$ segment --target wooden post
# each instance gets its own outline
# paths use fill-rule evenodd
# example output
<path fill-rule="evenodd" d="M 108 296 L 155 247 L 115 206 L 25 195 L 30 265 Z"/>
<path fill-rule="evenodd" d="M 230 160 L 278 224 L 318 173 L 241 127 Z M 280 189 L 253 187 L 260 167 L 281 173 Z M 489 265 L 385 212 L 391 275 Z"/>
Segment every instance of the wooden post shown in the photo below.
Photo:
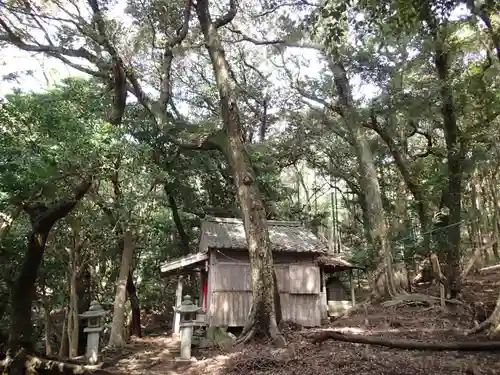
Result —
<path fill-rule="evenodd" d="M 356 304 L 355 293 L 355 291 L 353 283 L 353 272 L 352 268 L 349 272 L 349 277 L 351 293 L 351 297 L 352 307 L 354 308 Z"/>
<path fill-rule="evenodd" d="M 177 287 L 176 292 L 176 306 L 174 307 L 178 307 L 181 305 L 182 301 L 183 279 L 183 275 L 180 275 L 178 279 Z M 173 332 L 173 336 L 179 337 L 180 331 L 180 313 L 176 312 L 174 315 Z"/>
<path fill-rule="evenodd" d="M 198 306 L 200 306 L 204 311 L 204 300 L 203 289 L 203 285 L 205 277 L 204 272 L 203 270 L 200 270 L 199 275 L 200 286 L 199 295 L 199 302 Z"/>
<path fill-rule="evenodd" d="M 321 309 L 322 319 L 327 319 L 328 317 L 328 304 L 327 300 L 326 281 L 325 273 L 323 269 L 324 268 L 320 268 L 321 286 L 321 292 L 320 297 L 321 295 Z"/>

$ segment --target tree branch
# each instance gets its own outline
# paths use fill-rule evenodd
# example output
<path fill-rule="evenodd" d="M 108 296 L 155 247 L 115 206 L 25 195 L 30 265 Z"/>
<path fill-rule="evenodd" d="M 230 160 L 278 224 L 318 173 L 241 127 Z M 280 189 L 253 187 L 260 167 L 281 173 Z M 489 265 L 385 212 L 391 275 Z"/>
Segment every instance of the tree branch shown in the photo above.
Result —
<path fill-rule="evenodd" d="M 344 334 L 339 332 L 327 331 L 328 332 L 323 332 L 312 337 L 312 343 L 315 344 L 329 340 L 333 340 L 345 342 L 357 343 L 380 346 L 398 349 L 413 350 L 446 351 L 490 351 L 500 349 L 500 342 L 491 341 L 483 342 L 461 342 L 439 343 L 417 342 L 405 340 L 389 340 L 377 337 Z"/>
<path fill-rule="evenodd" d="M 223 16 L 215 21 L 215 27 L 218 28 L 222 27 L 226 25 L 231 22 L 235 17 L 237 13 L 237 5 L 236 0 L 230 0 L 230 7 L 227 13 Z"/>
<path fill-rule="evenodd" d="M 174 56 L 173 51 L 174 47 L 181 44 L 186 37 L 189 29 L 189 24 L 191 13 L 192 0 L 185 0 L 185 4 L 183 16 L 183 22 L 181 26 L 177 31 L 177 35 L 166 43 L 162 59 L 162 65 L 161 88 L 160 98 L 159 102 L 161 111 L 167 111 L 168 106 L 171 102 L 172 97 L 171 72 L 172 64 Z"/>
<path fill-rule="evenodd" d="M 33 232 L 45 232 L 49 231 L 56 221 L 66 216 L 84 196 L 88 191 L 92 185 L 92 180 L 89 179 L 82 182 L 74 188 L 73 194 L 68 198 L 59 200 L 54 204 L 48 207 L 42 203 L 38 202 L 24 205 L 23 210 L 29 215 Z"/>
<path fill-rule="evenodd" d="M 324 46 L 320 44 L 310 43 L 301 43 L 293 42 L 290 40 L 283 39 L 265 40 L 260 40 L 250 37 L 246 35 L 241 31 L 237 29 L 228 28 L 228 30 L 235 34 L 239 35 L 241 39 L 238 41 L 247 41 L 255 45 L 281 45 L 286 47 L 295 48 L 299 48 L 312 49 L 320 51 L 324 51 Z"/>

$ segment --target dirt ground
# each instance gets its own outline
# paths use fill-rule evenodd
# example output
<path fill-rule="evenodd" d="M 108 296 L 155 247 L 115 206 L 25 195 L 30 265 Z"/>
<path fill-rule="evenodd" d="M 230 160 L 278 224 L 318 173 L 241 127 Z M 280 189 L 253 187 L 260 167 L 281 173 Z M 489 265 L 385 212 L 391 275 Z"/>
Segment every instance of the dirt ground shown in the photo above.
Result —
<path fill-rule="evenodd" d="M 110 372 L 133 375 L 192 375 L 253 374 L 257 375 L 284 374 L 311 375 L 315 374 L 404 375 L 500 374 L 500 350 L 479 353 L 450 351 L 440 352 L 400 350 L 361 344 L 327 341 L 317 345 L 311 344 L 311 336 L 329 330 L 347 333 L 382 337 L 388 339 L 402 339 L 423 342 L 462 342 L 487 340 L 481 336 L 464 337 L 460 332 L 473 326 L 473 313 L 469 303 L 481 300 L 488 304 L 496 300 L 500 284 L 500 275 L 490 275 L 470 279 L 464 287 L 462 299 L 467 303 L 442 310 L 438 305 L 430 306 L 404 304 L 392 307 L 372 306 L 359 309 L 350 315 L 321 328 L 296 330 L 287 327 L 284 332 L 288 344 L 285 349 L 273 349 L 270 345 L 252 344 L 232 348 L 229 353 L 214 349 L 208 350 L 192 350 L 197 362 L 179 364 L 173 361 L 170 338 L 166 335 L 134 339 L 121 353 L 108 353 L 108 357 L 116 357 L 106 369 Z M 433 291 L 431 286 L 427 291 Z"/>

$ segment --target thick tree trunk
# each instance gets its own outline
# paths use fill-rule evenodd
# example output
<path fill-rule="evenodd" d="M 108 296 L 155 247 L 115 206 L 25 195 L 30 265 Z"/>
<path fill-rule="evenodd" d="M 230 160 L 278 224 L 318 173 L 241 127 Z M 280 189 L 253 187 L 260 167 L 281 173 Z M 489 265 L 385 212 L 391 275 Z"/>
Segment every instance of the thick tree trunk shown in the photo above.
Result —
<path fill-rule="evenodd" d="M 460 290 L 460 277 L 461 239 L 460 226 L 461 218 L 462 172 L 463 146 L 460 140 L 459 131 L 454 106 L 452 91 L 449 80 L 449 55 L 446 49 L 444 41 L 442 41 L 436 31 L 435 42 L 436 46 L 435 53 L 435 63 L 440 85 L 440 91 L 442 102 L 441 110 L 443 118 L 443 128 L 445 137 L 447 152 L 448 178 L 448 186 L 444 203 L 449 211 L 449 223 L 450 227 L 447 229 L 448 237 L 448 250 L 446 256 L 447 268 L 445 276 L 448 281 L 449 290 L 451 298 L 455 298 Z"/>
<path fill-rule="evenodd" d="M 232 173 L 241 209 L 252 270 L 252 288 L 253 300 L 250 313 L 242 334 L 242 339 L 248 339 L 254 335 L 272 336 L 276 344 L 284 344 L 284 339 L 279 330 L 276 315 L 276 298 L 280 296 L 275 294 L 275 280 L 272 254 L 265 209 L 248 153 L 243 141 L 243 130 L 238 106 L 228 63 L 217 29 L 232 20 L 236 13 L 236 2 L 231 0 L 231 9 L 224 17 L 214 22 L 210 17 L 208 0 L 199 0 L 196 4 L 196 10 L 216 79 L 219 92 L 224 132 L 219 136 L 218 148 L 223 151 Z"/>
<path fill-rule="evenodd" d="M 131 322 L 129 329 L 130 336 L 142 337 L 141 322 L 140 307 L 139 300 L 137 296 L 136 288 L 133 279 L 133 274 L 131 269 L 128 274 L 127 281 L 127 286 L 126 286 L 128 298 L 129 298 L 131 306 L 131 313 L 132 317 Z"/>
<path fill-rule="evenodd" d="M 381 192 L 372 153 L 366 140 L 362 133 L 363 129 L 352 131 L 355 139 L 355 147 L 360 169 L 360 184 L 365 194 L 365 200 L 370 222 L 370 236 L 374 247 L 377 253 L 381 267 L 377 271 L 373 283 L 374 290 L 377 290 L 376 286 L 380 276 L 383 277 L 387 285 L 387 291 L 389 295 L 394 295 L 398 293 L 394 280 L 394 275 L 392 267 L 392 253 L 388 238 L 388 232 L 385 220 L 385 215 L 383 207 Z M 377 272 L 382 269 L 382 272 Z"/>
<path fill-rule="evenodd" d="M 42 260 L 48 233 L 48 229 L 41 232 L 31 232 L 28 237 L 28 249 L 14 290 L 11 297 L 12 311 L 12 315 L 11 328 L 9 340 L 9 349 L 13 352 L 17 352 L 20 348 L 24 348 L 27 352 L 33 352 L 32 335 L 32 302 L 36 295 L 36 290 L 35 286 L 38 270 Z"/>
<path fill-rule="evenodd" d="M 393 295 L 398 294 L 398 290 L 395 286 L 392 267 L 392 252 L 389 242 L 381 191 L 372 152 L 364 134 L 358 114 L 355 109 L 350 85 L 348 80 L 346 71 L 339 57 L 335 54 L 330 58 L 329 65 L 333 75 L 337 93 L 339 97 L 338 105 L 342 116 L 354 147 L 359 166 L 360 185 L 365 197 L 366 206 L 370 221 L 370 236 L 375 250 L 380 259 L 373 282 L 373 291 L 377 290 L 376 286 L 378 281 L 381 277 L 386 280 L 388 294 Z"/>
<path fill-rule="evenodd" d="M 422 255 L 430 255 L 430 242 L 431 238 L 429 233 L 430 223 L 428 209 L 425 196 L 422 187 L 418 182 L 417 178 L 411 173 L 410 162 L 405 152 L 399 148 L 394 139 L 388 131 L 379 125 L 375 116 L 372 116 L 372 119 L 370 127 L 377 132 L 377 133 L 386 144 L 394 159 L 396 167 L 398 168 L 405 183 L 415 200 L 417 209 L 417 213 L 423 238 L 422 248 L 421 251 Z"/>
<path fill-rule="evenodd" d="M 114 304 L 112 324 L 109 342 L 109 346 L 122 347 L 125 343 L 124 334 L 125 312 L 125 304 L 127 297 L 126 287 L 134 250 L 131 232 L 127 229 L 124 233 L 123 242 L 123 250 L 121 260 L 121 264 L 118 279 L 116 283 L 115 298 Z"/>
<path fill-rule="evenodd" d="M 32 303 L 36 295 L 36 282 L 40 265 L 42 261 L 48 236 L 51 229 L 57 221 L 68 214 L 83 197 L 89 189 L 92 183 L 89 181 L 85 181 L 75 188 L 73 197 L 61 200 L 50 206 L 38 202 L 25 205 L 24 210 L 29 216 L 32 228 L 28 236 L 28 245 L 23 264 L 11 297 L 12 314 L 8 348 L 9 355 L 14 358 L 9 371 L 11 375 L 20 375 L 25 373 L 26 355 L 35 351 L 32 339 L 33 328 L 32 321 Z"/>

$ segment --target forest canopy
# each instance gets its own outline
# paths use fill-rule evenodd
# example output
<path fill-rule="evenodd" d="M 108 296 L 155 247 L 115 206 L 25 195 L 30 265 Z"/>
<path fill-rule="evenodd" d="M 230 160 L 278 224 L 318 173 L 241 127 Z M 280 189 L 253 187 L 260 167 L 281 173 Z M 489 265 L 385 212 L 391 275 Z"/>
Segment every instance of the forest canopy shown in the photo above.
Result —
<path fill-rule="evenodd" d="M 424 267 L 430 268 L 446 299 L 459 299 L 464 277 L 478 269 L 498 264 L 500 139 L 500 4 L 495 1 L 384 0 L 266 1 L 191 1 L 13 0 L 0 3 L 0 50 L 4 59 L 0 123 L 0 332 L 11 353 L 45 351 L 46 356 L 75 357 L 82 354 L 85 342 L 78 315 L 89 308 L 92 299 L 113 307 L 108 344 L 122 347 L 128 334 L 141 335 L 141 309 L 170 317 L 174 300 L 174 279 L 165 281 L 159 274 L 160 262 L 196 252 L 201 221 L 208 216 L 241 218 L 244 224 L 252 272 L 253 305 L 240 340 L 262 335 L 284 342 L 279 326 L 280 306 L 267 220 L 299 221 L 320 239 L 328 250 L 365 270 L 362 276 L 373 299 L 387 299 L 411 292 L 412 279 L 422 278 Z M 481 329 L 498 330 L 499 307 Z M 43 59 L 46 67 L 23 69 L 18 61 L 36 62 Z M 64 68 L 54 80 L 49 66 Z M 405 281 L 395 275 L 403 267 L 407 276 Z M 47 85 L 37 83 L 37 76 L 47 80 Z"/>

